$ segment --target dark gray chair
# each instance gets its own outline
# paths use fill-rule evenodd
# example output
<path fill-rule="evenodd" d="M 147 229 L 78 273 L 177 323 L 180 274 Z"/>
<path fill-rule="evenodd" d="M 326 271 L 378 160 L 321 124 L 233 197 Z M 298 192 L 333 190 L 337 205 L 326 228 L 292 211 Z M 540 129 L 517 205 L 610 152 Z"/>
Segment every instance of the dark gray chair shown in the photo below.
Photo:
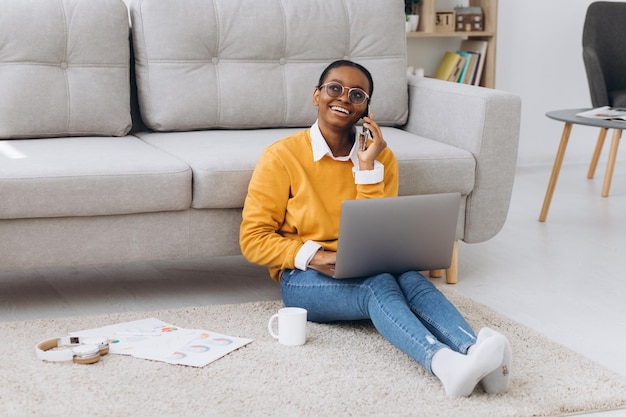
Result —
<path fill-rule="evenodd" d="M 587 10 L 582 36 L 583 58 L 589 86 L 592 104 L 594 108 L 605 106 L 620 107 L 626 107 L 626 2 L 614 2 L 600 1 L 590 4 Z M 600 132 L 589 169 L 587 177 L 593 178 L 598 161 L 608 130 L 604 127 Z M 614 161 L 621 134 L 621 129 L 614 132 L 613 141 L 609 158 Z"/>
<path fill-rule="evenodd" d="M 626 2 L 611 2 L 601 1 L 592 3 L 588 8 L 584 25 L 582 41 L 583 49 L 583 59 L 587 75 L 591 97 L 593 107 L 609 106 L 618 107 L 626 107 Z"/>

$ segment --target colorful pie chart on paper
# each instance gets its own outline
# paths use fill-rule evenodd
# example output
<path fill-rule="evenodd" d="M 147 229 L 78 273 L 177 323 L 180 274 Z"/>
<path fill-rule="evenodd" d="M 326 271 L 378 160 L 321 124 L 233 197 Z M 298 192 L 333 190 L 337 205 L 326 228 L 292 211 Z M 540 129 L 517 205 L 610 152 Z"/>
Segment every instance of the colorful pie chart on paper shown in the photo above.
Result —
<path fill-rule="evenodd" d="M 182 352 L 174 352 L 169 358 L 169 359 L 174 360 L 181 360 L 187 357 L 187 354 L 186 354 Z"/>
<path fill-rule="evenodd" d="M 210 346 L 200 345 L 189 345 L 184 348 L 185 351 L 195 353 L 204 353 L 210 350 Z"/>
<path fill-rule="evenodd" d="M 175 327 L 163 327 L 162 329 L 161 327 L 161 332 L 163 332 L 163 333 L 176 331 L 178 329 Z"/>
<path fill-rule="evenodd" d="M 230 339 L 224 338 L 217 338 L 210 341 L 210 343 L 214 345 L 223 346 L 230 344 L 234 342 Z"/>

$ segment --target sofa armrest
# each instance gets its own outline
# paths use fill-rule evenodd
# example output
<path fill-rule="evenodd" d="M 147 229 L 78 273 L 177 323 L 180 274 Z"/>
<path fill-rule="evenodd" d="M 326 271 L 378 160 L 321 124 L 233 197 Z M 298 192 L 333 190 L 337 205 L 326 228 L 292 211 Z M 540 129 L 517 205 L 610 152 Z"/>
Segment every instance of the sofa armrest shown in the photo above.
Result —
<path fill-rule="evenodd" d="M 464 149 L 472 153 L 476 159 L 476 180 L 473 190 L 467 197 L 463 241 L 473 243 L 485 241 L 496 235 L 501 229 L 507 216 L 515 174 L 520 126 L 521 102 L 519 96 L 501 91 L 421 77 L 409 77 L 409 117 L 404 129 L 412 133 Z"/>

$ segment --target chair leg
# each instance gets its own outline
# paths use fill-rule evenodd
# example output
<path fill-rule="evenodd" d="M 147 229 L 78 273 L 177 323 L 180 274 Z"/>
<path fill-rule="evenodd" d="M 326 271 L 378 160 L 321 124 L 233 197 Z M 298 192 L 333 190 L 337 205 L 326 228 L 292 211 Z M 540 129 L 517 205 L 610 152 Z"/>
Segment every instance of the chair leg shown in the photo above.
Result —
<path fill-rule="evenodd" d="M 622 133 L 622 129 L 614 129 L 610 151 L 602 191 L 602 197 L 608 197 L 612 179 L 615 164 L 618 148 Z"/>
<path fill-rule="evenodd" d="M 599 134 L 594 152 L 587 176 L 588 179 L 592 179 L 594 177 L 596 168 L 605 140 L 609 128 L 601 128 Z"/>
<path fill-rule="evenodd" d="M 446 280 L 447 284 L 456 284 L 458 280 L 458 240 L 455 240 L 452 257 L 451 263 L 450 267 L 446 271 Z"/>

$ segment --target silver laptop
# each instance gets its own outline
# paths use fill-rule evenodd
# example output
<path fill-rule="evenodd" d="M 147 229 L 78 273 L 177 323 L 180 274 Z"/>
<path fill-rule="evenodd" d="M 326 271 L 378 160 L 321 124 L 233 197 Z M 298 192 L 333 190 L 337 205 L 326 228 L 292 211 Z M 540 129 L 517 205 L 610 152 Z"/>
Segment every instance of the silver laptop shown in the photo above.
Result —
<path fill-rule="evenodd" d="M 420 271 L 449 268 L 451 261 L 461 200 L 460 193 L 446 193 L 424 195 L 344 201 L 342 205 L 336 265 L 312 266 L 309 267 L 334 278 L 349 278 L 369 276 L 385 272 L 397 274 L 411 270 Z"/>

